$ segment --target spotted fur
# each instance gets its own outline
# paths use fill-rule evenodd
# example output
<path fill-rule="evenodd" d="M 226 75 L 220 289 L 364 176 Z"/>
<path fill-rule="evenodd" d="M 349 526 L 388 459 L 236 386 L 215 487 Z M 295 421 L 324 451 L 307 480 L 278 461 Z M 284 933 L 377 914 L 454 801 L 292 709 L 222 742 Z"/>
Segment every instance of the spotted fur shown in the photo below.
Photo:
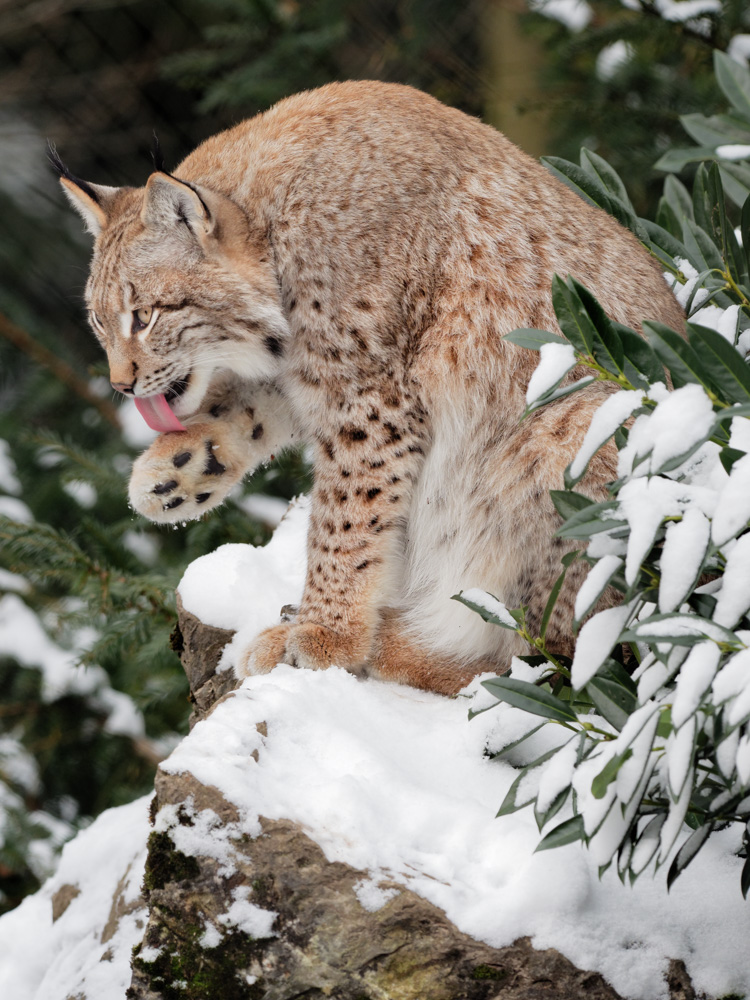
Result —
<path fill-rule="evenodd" d="M 61 181 L 97 237 L 87 295 L 93 325 L 108 353 L 112 382 L 137 395 L 174 391 L 174 410 L 188 427 L 187 434 L 163 434 L 135 464 L 130 493 L 134 507 L 156 520 L 183 520 L 219 503 L 232 484 L 294 437 L 311 444 L 315 472 L 305 594 L 295 616 L 264 632 L 244 654 L 242 671 L 258 674 L 282 661 L 321 669 L 333 664 L 448 693 L 482 670 L 503 671 L 520 647 L 514 633 L 491 627 L 449 597 L 464 587 L 483 587 L 513 607 L 525 602 L 537 622 L 567 546 L 552 536 L 559 521 L 549 500 L 606 390 L 597 384 L 518 423 L 536 356 L 501 339 L 515 327 L 557 328 L 549 291 L 553 273 L 572 274 L 589 287 L 616 320 L 637 328 L 644 316 L 681 327 L 683 316 L 657 268 L 633 237 L 604 213 L 587 205 L 494 130 L 408 87 L 361 82 L 335 84 L 285 100 L 269 111 L 205 142 L 170 175 L 156 171 L 142 190 L 82 186 L 69 174 Z M 586 569 L 575 567 L 547 632 L 553 648 L 570 652 L 573 597 Z M 599 499 L 615 473 L 612 445 L 596 457 L 580 489 Z M 130 323 L 139 308 L 147 326 Z"/>

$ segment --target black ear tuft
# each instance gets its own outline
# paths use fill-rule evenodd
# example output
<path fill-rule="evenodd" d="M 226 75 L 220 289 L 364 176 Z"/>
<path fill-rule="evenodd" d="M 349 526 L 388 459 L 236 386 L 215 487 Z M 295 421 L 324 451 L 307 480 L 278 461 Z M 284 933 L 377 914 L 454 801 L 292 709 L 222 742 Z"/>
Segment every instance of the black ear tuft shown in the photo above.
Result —
<path fill-rule="evenodd" d="M 154 130 L 153 135 L 151 155 L 152 160 L 155 171 L 159 172 L 168 173 L 165 168 L 164 158 L 159 139 L 155 131 Z"/>
<path fill-rule="evenodd" d="M 54 144 L 48 139 L 47 148 L 47 157 L 50 164 L 59 177 L 64 178 L 68 180 L 79 188 L 98 205 L 100 200 L 91 185 L 73 175 L 61 159 Z"/>

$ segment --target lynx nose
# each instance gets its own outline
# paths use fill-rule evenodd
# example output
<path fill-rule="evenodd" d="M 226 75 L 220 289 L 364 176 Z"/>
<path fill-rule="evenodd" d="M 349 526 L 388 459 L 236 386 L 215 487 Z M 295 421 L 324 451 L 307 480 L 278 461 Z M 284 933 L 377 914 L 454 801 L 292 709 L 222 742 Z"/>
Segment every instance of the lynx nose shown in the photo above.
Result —
<path fill-rule="evenodd" d="M 134 391 L 135 381 L 128 383 L 116 382 L 112 381 L 111 384 L 112 388 L 121 393 L 126 394 L 132 395 Z"/>

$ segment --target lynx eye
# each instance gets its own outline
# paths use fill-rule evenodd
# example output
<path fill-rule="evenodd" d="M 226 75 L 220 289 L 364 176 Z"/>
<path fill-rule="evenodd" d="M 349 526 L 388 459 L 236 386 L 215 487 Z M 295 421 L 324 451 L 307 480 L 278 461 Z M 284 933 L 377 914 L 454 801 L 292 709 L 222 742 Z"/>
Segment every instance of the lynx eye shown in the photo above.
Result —
<path fill-rule="evenodd" d="M 138 309 L 133 312 L 132 332 L 137 333 L 146 328 L 152 319 L 153 313 L 153 307 L 149 306 Z"/>

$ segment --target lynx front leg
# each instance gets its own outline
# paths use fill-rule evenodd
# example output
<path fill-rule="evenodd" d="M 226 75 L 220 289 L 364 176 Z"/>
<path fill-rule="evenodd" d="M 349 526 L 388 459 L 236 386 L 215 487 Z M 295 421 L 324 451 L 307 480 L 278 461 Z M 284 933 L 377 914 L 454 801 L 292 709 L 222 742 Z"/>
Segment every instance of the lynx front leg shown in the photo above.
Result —
<path fill-rule="evenodd" d="M 381 607 L 388 603 L 399 576 L 403 526 L 417 476 L 427 448 L 428 433 L 423 412 L 417 407 L 387 405 L 382 399 L 362 400 L 330 434 L 318 437 L 312 512 L 308 540 L 308 567 L 304 593 L 296 621 L 268 629 L 258 637 L 240 661 L 241 674 L 266 673 L 280 661 L 311 669 L 322 669 L 334 664 L 358 673 L 370 659 Z"/>
<path fill-rule="evenodd" d="M 286 401 L 275 389 L 265 386 L 257 389 L 251 396 L 216 400 L 212 397 L 206 401 L 207 411 L 185 420 L 186 432 L 161 434 L 134 464 L 129 487 L 129 496 L 132 507 L 151 520 L 162 523 L 177 522 L 195 518 L 223 502 L 231 488 L 247 474 L 292 442 L 294 431 Z"/>

